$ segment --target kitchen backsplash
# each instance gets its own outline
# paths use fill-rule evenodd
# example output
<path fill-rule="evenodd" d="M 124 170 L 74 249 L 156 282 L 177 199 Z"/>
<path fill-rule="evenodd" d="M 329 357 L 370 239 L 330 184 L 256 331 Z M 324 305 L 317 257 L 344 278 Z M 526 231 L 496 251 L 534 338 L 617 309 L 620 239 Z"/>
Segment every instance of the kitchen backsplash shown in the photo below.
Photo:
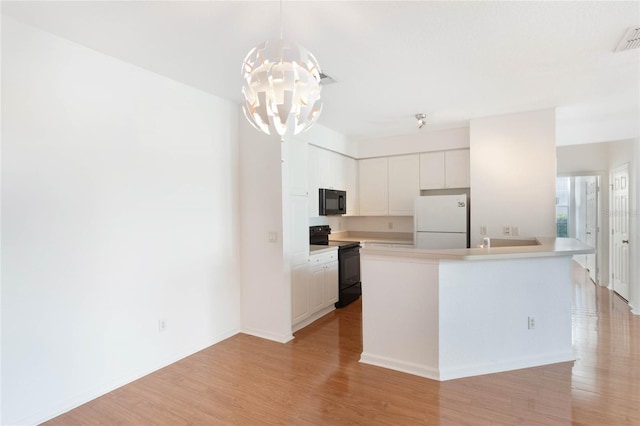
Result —
<path fill-rule="evenodd" d="M 413 233 L 413 216 L 322 216 L 320 217 L 313 217 L 309 218 L 309 226 L 329 225 L 333 232 L 348 231 L 371 232 L 388 232 Z"/>
<path fill-rule="evenodd" d="M 375 232 L 388 232 L 413 233 L 413 216 L 363 216 L 357 217 L 348 217 L 348 231 Z"/>

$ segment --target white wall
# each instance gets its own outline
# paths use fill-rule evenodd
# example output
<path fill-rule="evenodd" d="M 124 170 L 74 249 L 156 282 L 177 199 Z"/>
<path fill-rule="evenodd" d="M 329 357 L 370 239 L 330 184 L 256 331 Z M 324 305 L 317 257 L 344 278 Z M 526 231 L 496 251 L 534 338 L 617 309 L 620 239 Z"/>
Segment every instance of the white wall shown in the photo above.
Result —
<path fill-rule="evenodd" d="M 471 246 L 475 246 L 481 242 L 480 225 L 487 226 L 489 237 L 502 237 L 503 226 L 519 226 L 520 236 L 555 236 L 555 190 L 556 172 L 555 111 L 551 109 L 470 120 L 470 159 L 471 203 Z"/>
<path fill-rule="evenodd" d="M 1 424 L 34 424 L 42 421 L 238 332 L 240 326 L 239 233 L 237 189 L 237 107 L 213 96 L 3 17 L 2 28 L 2 409 Z M 166 329 L 159 333 L 159 319 L 166 320 Z"/>
<path fill-rule="evenodd" d="M 630 226 L 631 232 L 632 242 L 635 241 L 631 249 L 631 259 L 637 259 L 631 263 L 632 267 L 631 275 L 633 284 L 630 290 L 630 304 L 633 308 L 633 313 L 640 316 L 640 263 L 636 260 L 640 258 L 640 139 L 636 138 L 633 142 L 633 158 L 634 164 L 631 181 L 634 185 L 633 193 L 634 199 L 632 206 L 631 222 Z"/>
<path fill-rule="evenodd" d="M 469 128 L 456 128 L 454 129 L 431 131 L 424 129 L 417 133 L 408 135 L 362 140 L 357 142 L 357 158 L 365 158 L 405 154 L 422 152 L 448 150 L 464 148 L 469 148 Z"/>
<path fill-rule="evenodd" d="M 357 146 L 356 142 L 351 141 L 345 136 L 333 130 L 316 123 L 315 125 L 305 132 L 295 137 L 305 141 L 310 144 L 354 158 L 357 158 Z M 321 116 L 318 121 L 322 121 Z"/>
<path fill-rule="evenodd" d="M 281 162 L 281 143 L 278 136 L 269 136 L 257 131 L 243 117 L 239 123 L 240 167 L 240 196 L 242 280 L 242 332 L 285 343 L 292 338 L 291 331 L 290 279 L 288 262 L 283 255 L 283 236 L 290 235 L 288 230 L 283 235 L 283 180 Z M 277 241 L 269 242 L 269 233 L 276 233 Z"/>
<path fill-rule="evenodd" d="M 584 174 L 590 174 L 594 172 L 607 171 L 609 166 L 608 157 L 609 159 L 609 143 L 594 143 L 587 144 L 564 146 L 557 147 L 557 174 L 563 176 L 568 176 Z"/>

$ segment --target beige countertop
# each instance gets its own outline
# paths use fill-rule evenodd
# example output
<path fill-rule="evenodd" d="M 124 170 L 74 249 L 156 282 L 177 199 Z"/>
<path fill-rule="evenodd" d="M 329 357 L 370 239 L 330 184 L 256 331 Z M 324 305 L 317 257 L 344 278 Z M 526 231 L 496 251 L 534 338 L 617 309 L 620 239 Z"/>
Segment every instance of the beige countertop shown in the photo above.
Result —
<path fill-rule="evenodd" d="M 362 242 L 364 247 L 369 243 L 398 244 L 413 245 L 413 233 L 389 232 L 373 232 L 343 231 L 341 232 L 337 232 L 330 235 L 330 240 L 347 241 L 354 241 Z"/>
<path fill-rule="evenodd" d="M 388 244 L 365 244 L 361 252 L 364 255 L 421 258 L 439 260 L 481 260 L 550 257 L 571 256 L 578 254 L 587 254 L 594 253 L 595 249 L 575 239 L 568 238 L 538 237 L 536 239 L 540 244 L 536 245 L 514 246 L 483 248 L 455 249 L 427 250 Z"/>
<path fill-rule="evenodd" d="M 318 254 L 326 252 L 335 251 L 337 251 L 338 247 L 334 246 L 320 245 L 309 245 L 309 254 L 311 255 Z"/>

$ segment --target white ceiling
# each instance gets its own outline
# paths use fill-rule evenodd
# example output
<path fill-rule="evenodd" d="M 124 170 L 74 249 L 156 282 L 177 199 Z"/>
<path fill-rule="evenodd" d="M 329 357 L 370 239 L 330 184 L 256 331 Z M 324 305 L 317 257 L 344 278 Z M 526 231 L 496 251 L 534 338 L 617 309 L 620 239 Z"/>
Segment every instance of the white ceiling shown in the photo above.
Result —
<path fill-rule="evenodd" d="M 510 2 L 284 1 L 282 6 L 285 38 L 297 41 L 314 53 L 324 72 L 334 76 L 338 83 L 323 88 L 324 109 L 318 123 L 356 139 L 419 133 L 414 115 L 422 111 L 428 115 L 428 125 L 420 131 L 467 126 L 471 118 L 558 107 L 558 144 L 614 140 L 640 136 L 640 50 L 612 53 L 628 27 L 640 24 L 640 2 L 566 2 L 562 1 Z M 240 64 L 249 50 L 259 42 L 279 36 L 279 2 L 207 1 L 129 2 L 2 2 L 2 13 L 107 54 L 230 100 L 241 102 Z"/>

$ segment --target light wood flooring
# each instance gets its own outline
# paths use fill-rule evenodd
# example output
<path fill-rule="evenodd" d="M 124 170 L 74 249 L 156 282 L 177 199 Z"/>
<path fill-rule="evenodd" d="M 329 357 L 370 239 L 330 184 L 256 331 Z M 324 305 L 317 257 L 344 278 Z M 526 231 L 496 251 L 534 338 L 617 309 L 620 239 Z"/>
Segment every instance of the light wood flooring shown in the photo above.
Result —
<path fill-rule="evenodd" d="M 361 348 L 361 306 L 359 302 L 332 313 L 295 334 L 296 338 L 288 344 L 280 344 L 241 334 L 235 336 L 51 420 L 48 425 L 122 424 L 133 425 L 223 425 L 228 424 L 239 425 L 448 425 L 640 425 L 640 317 L 631 315 L 628 307 L 618 296 L 593 284 L 583 269 L 576 266 L 574 272 L 573 341 L 577 357 L 576 361 L 477 377 L 439 382 L 359 363 Z"/>

